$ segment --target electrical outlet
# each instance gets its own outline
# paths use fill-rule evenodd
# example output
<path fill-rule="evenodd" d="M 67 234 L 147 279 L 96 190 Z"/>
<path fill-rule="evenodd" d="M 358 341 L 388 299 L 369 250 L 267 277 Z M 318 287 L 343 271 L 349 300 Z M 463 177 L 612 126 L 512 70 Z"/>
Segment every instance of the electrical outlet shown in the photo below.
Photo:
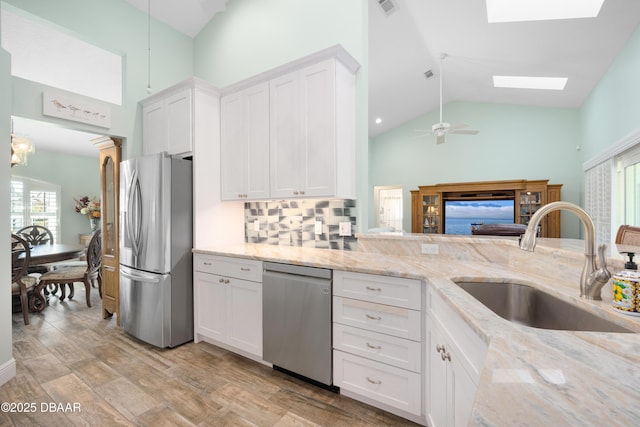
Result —
<path fill-rule="evenodd" d="M 260 232 L 260 224 L 258 219 L 256 219 L 253 224 L 254 226 L 254 231 L 258 232 L 259 230 Z"/>
<path fill-rule="evenodd" d="M 351 223 L 349 222 L 340 222 L 339 225 L 339 236 L 351 236 Z"/>
<path fill-rule="evenodd" d="M 424 254 L 428 254 L 437 255 L 439 252 L 439 248 L 438 244 L 422 244 L 421 247 L 421 253 Z"/>
<path fill-rule="evenodd" d="M 318 235 L 322 234 L 322 221 L 318 220 L 315 221 L 315 226 L 314 231 L 316 235 Z"/>

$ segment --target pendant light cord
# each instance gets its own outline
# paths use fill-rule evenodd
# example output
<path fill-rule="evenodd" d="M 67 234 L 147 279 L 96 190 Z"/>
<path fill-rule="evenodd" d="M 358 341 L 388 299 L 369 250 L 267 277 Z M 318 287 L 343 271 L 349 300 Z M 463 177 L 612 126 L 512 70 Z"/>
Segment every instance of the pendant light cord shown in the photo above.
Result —
<path fill-rule="evenodd" d="M 152 89 L 151 88 L 151 48 L 151 31 L 150 27 L 151 23 L 151 9 L 150 11 L 151 0 L 148 0 L 148 78 L 147 93 L 151 93 Z"/>

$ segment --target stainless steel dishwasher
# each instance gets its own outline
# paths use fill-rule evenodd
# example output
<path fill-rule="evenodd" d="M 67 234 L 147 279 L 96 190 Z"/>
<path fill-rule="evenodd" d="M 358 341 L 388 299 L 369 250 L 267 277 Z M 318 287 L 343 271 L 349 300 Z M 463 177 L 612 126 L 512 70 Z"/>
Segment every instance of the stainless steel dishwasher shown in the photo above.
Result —
<path fill-rule="evenodd" d="M 264 262 L 263 281 L 263 359 L 273 364 L 274 368 L 301 376 L 323 385 L 332 386 L 332 270 L 277 263 Z"/>

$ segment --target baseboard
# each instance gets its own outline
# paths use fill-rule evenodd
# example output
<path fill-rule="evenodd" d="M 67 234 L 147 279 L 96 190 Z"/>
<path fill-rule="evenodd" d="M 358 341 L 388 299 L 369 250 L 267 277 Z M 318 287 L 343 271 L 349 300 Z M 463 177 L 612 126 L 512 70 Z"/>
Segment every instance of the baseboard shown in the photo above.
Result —
<path fill-rule="evenodd" d="M 16 363 L 13 357 L 1 366 L 0 364 L 0 387 L 16 376 Z"/>

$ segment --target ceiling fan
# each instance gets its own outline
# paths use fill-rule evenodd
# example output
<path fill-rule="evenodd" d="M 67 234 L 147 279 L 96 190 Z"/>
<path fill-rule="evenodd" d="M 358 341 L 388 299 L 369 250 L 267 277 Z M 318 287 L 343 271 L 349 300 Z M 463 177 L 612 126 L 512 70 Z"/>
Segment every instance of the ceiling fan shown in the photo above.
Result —
<path fill-rule="evenodd" d="M 440 82 L 439 89 L 439 94 L 440 104 L 439 102 L 440 119 L 439 123 L 432 125 L 432 133 L 436 135 L 436 143 L 438 144 L 445 143 L 445 134 L 459 134 L 474 135 L 478 133 L 478 130 L 463 129 L 469 126 L 466 124 L 456 124 L 452 125 L 443 121 L 443 115 L 442 111 L 443 107 L 442 94 L 442 61 L 448 56 L 445 52 L 440 55 L 440 73 L 439 78 Z"/>

